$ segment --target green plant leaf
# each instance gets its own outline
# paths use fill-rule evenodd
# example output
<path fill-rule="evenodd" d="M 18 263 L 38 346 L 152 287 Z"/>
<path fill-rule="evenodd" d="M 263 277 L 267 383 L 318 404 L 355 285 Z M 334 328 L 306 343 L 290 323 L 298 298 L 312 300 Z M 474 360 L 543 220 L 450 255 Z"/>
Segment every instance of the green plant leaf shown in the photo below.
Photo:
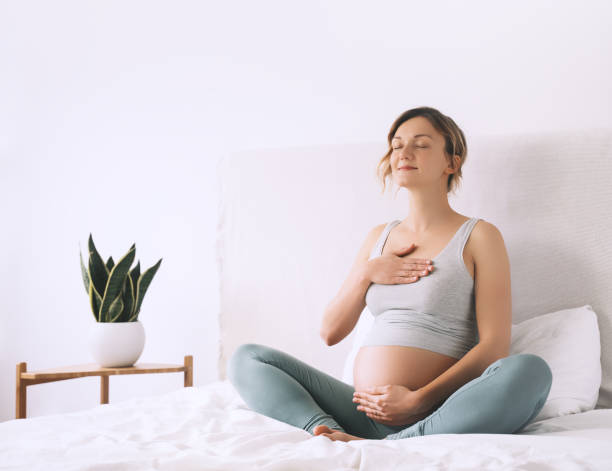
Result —
<path fill-rule="evenodd" d="M 89 274 L 92 282 L 95 286 L 98 293 L 103 293 L 108 281 L 108 271 L 94 244 L 91 232 L 90 234 L 88 243 L 89 245 Z"/>
<path fill-rule="evenodd" d="M 80 257 L 80 261 L 82 278 L 85 286 L 86 293 L 90 294 L 89 293 L 89 287 L 91 283 L 88 271 L 84 265 L 84 264 L 81 251 L 81 249 L 79 253 Z"/>
<path fill-rule="evenodd" d="M 134 243 L 125 256 L 121 258 L 117 264 L 112 269 L 109 275 L 107 283 L 104 292 L 100 314 L 101 318 L 107 319 L 110 307 L 115 300 L 116 297 L 120 295 L 125 281 L 125 277 L 128 276 L 130 266 L 135 258 L 135 245 Z"/>
<path fill-rule="evenodd" d="M 142 274 L 138 280 L 137 286 L 136 303 L 136 307 L 134 311 L 134 315 L 138 315 L 145 294 L 147 290 L 149 285 L 158 269 L 161 263 L 162 259 L 160 259 L 155 265 L 151 267 Z"/>
<path fill-rule="evenodd" d="M 102 299 L 100 295 L 96 290 L 92 282 L 90 285 L 89 293 L 90 303 L 94 317 L 98 323 L 101 321 L 99 317 L 100 307 L 102 303 Z"/>
<path fill-rule="evenodd" d="M 114 266 L 114 262 L 112 258 L 112 256 L 110 256 L 106 263 L 107 270 L 110 272 Z"/>
<path fill-rule="evenodd" d="M 111 304 L 108 312 L 109 322 L 115 322 L 120 317 L 123 312 L 124 304 L 122 300 L 122 295 L 120 292 L 115 299 Z"/>
<path fill-rule="evenodd" d="M 140 277 L 140 265 L 139 260 L 137 264 L 134 268 L 130 273 L 130 277 L 132 282 L 132 284 L 134 291 L 134 302 L 132 305 L 130 312 L 130 320 L 135 311 L 136 307 L 136 303 L 137 291 L 136 293 L 137 285 L 138 281 Z"/>
<path fill-rule="evenodd" d="M 131 276 L 126 276 L 125 280 L 125 284 L 122 293 L 122 297 L 124 305 L 123 313 L 119 320 L 122 322 L 129 322 L 131 317 L 133 306 L 135 302 L 135 295 L 134 286 L 132 282 Z"/>

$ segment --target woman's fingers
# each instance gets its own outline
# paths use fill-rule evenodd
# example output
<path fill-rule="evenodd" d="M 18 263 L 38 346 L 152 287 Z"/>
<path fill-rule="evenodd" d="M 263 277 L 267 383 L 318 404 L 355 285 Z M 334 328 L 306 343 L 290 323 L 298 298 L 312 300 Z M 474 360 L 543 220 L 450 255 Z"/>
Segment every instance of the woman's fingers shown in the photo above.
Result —
<path fill-rule="evenodd" d="M 434 269 L 432 265 L 426 266 L 420 265 L 422 266 L 416 265 L 411 265 L 409 266 L 403 266 L 399 268 L 399 272 L 408 275 L 412 274 L 413 275 L 417 274 L 422 275 L 429 273 L 431 273 Z"/>
<path fill-rule="evenodd" d="M 429 274 L 433 271 L 433 267 L 426 269 L 418 269 L 406 271 L 404 276 L 405 276 L 409 278 L 420 277 L 425 276 Z"/>
<path fill-rule="evenodd" d="M 362 411 L 371 413 L 373 414 L 382 415 L 382 409 L 378 406 L 373 406 L 369 404 L 365 405 L 363 403 L 357 407 L 357 409 Z"/>
<path fill-rule="evenodd" d="M 369 405 L 369 402 L 367 398 L 359 393 L 354 393 L 353 402 L 357 403 L 358 406 L 365 406 Z"/>
<path fill-rule="evenodd" d="M 370 408 L 361 406 L 357 409 L 360 410 L 370 416 L 379 416 L 380 414 L 380 413 Z"/>
<path fill-rule="evenodd" d="M 403 268 L 407 270 L 414 271 L 418 271 L 429 270 L 433 269 L 433 264 L 419 264 L 412 263 L 404 265 L 403 264 Z"/>
<path fill-rule="evenodd" d="M 370 397 L 367 393 L 361 392 L 355 392 L 354 395 L 353 400 L 354 402 L 358 402 L 361 406 L 366 406 L 372 408 L 376 408 L 380 409 L 380 407 L 378 403 Z"/>

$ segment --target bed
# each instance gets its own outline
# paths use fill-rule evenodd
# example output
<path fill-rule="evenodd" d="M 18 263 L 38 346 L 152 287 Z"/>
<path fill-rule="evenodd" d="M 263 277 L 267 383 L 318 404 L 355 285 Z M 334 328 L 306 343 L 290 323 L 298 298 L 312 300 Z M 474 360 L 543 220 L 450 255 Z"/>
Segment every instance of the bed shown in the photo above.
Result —
<path fill-rule="evenodd" d="M 366 308 L 353 332 L 339 344 L 328 348 L 318 335 L 323 310 L 339 287 L 365 234 L 373 225 L 404 217 L 407 195 L 382 195 L 374 174 L 375 164 L 385 151 L 385 142 L 255 150 L 229 154 L 219 160 L 219 202 L 217 252 L 220 288 L 218 380 L 165 394 L 102 405 L 81 411 L 8 421 L 0 424 L 0 469 L 125 470 L 222 470 L 251 469 L 274 470 L 486 469 L 539 470 L 612 470 L 612 243 L 612 222 L 608 212 L 612 196 L 612 129 L 588 129 L 566 133 L 468 136 L 468 152 L 462 188 L 449 202 L 460 213 L 489 220 L 501 230 L 510 256 L 512 275 L 514 351 L 540 351 L 554 362 L 553 388 L 542 413 L 517 434 L 443 434 L 397 440 L 367 440 L 335 442 L 251 411 L 227 380 L 227 360 L 241 343 L 261 343 L 281 349 L 349 383 L 353 356 L 372 319 Z"/>
<path fill-rule="evenodd" d="M 533 423 L 520 434 L 507 435 L 495 434 L 434 435 L 400 440 L 363 440 L 347 442 L 335 442 L 251 411 L 241 401 L 227 379 L 212 384 L 181 389 L 170 393 L 102 405 L 83 411 L 14 420 L 0 424 L 0 469 L 47 470 L 231 470 L 246 469 L 269 470 L 306 470 L 465 469 L 559 470 L 612 469 L 612 409 L 593 410 Z"/>

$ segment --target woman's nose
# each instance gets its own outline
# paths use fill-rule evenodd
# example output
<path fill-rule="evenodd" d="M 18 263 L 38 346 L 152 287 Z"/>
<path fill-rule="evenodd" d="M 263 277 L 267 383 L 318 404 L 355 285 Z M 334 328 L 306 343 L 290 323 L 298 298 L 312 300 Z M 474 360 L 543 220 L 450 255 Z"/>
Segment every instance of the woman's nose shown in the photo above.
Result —
<path fill-rule="evenodd" d="M 412 157 L 413 153 L 413 151 L 411 147 L 409 146 L 405 146 L 401 151 L 400 157 L 402 157 L 405 159 L 409 157 L 410 158 Z"/>

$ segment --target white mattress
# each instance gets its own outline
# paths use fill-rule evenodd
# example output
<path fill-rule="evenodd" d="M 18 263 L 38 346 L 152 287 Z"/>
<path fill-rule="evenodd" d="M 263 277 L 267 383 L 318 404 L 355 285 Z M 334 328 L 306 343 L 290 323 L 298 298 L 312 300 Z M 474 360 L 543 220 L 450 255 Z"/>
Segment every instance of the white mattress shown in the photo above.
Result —
<path fill-rule="evenodd" d="M 348 442 L 333 442 L 322 436 L 315 437 L 303 430 L 251 411 L 228 381 L 218 381 L 205 386 L 185 388 L 169 393 L 103 405 L 79 412 L 50 415 L 0 423 L 0 469 L 39 470 L 228 470 L 247 469 L 270 470 L 353 470 L 409 469 L 550 470 L 612 470 L 612 409 L 600 409 L 532 423 L 519 434 L 444 434 L 395 440 L 360 440 Z"/>

